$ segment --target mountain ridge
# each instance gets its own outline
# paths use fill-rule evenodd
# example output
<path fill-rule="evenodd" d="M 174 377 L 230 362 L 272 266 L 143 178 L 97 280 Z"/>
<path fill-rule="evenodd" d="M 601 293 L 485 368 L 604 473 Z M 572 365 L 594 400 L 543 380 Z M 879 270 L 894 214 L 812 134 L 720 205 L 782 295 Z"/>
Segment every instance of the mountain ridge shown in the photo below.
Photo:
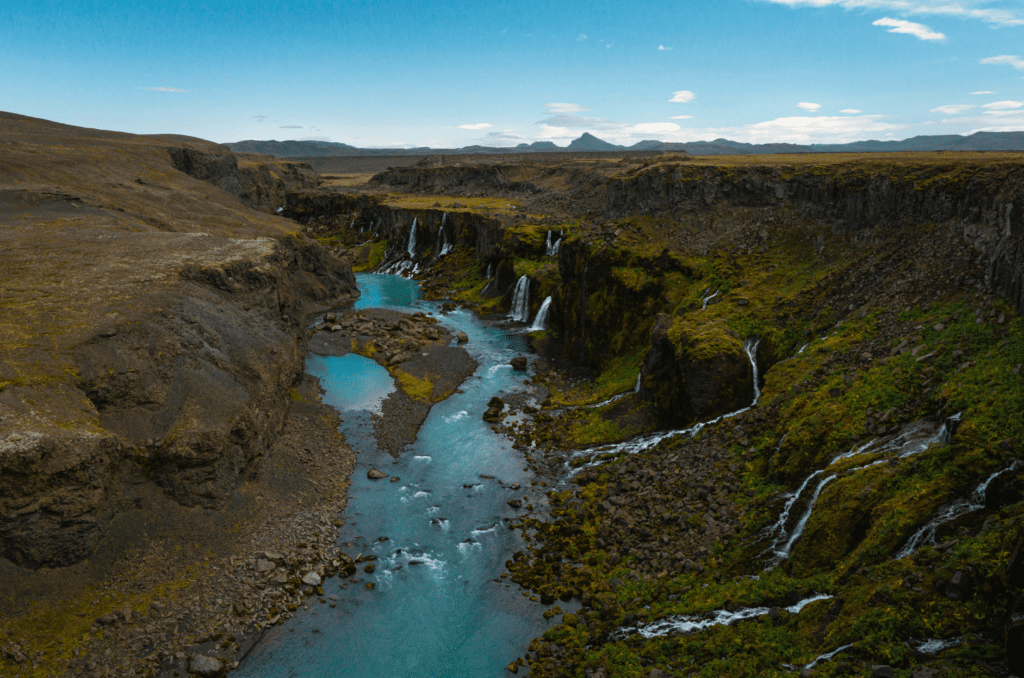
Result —
<path fill-rule="evenodd" d="M 865 140 L 843 144 L 812 144 L 806 145 L 785 143 L 753 144 L 720 138 L 710 141 L 678 142 L 663 142 L 655 140 L 644 140 L 630 146 L 613 144 L 588 133 L 584 133 L 564 148 L 549 141 L 522 143 L 514 147 L 490 147 L 474 145 L 453 149 L 440 149 L 428 147 L 389 149 L 360 148 L 339 142 L 305 141 L 247 140 L 223 144 L 235 152 L 254 153 L 284 157 L 378 156 L 403 155 L 452 155 L 606 151 L 650 151 L 683 152 L 693 155 L 758 155 L 848 152 L 979 151 L 1024 151 L 1024 131 L 1010 132 L 976 132 L 970 135 L 921 135 L 898 141 Z"/>

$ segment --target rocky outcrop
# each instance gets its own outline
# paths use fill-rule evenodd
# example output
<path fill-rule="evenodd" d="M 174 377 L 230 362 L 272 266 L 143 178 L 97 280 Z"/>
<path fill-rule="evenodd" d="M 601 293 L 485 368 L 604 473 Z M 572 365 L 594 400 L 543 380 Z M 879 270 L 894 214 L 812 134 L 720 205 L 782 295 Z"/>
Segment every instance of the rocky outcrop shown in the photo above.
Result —
<path fill-rule="evenodd" d="M 239 198 L 248 206 L 257 209 L 270 210 L 283 206 L 285 194 L 317 187 L 323 179 L 306 163 L 284 162 L 265 159 L 239 162 L 239 157 L 228 151 L 221 153 L 197 150 L 192 148 L 183 147 L 167 149 L 173 164 L 176 169 L 194 178 L 213 184 Z"/>
<path fill-rule="evenodd" d="M 724 326 L 714 323 L 698 323 L 660 313 L 651 332 L 651 346 L 644 358 L 641 370 L 641 398 L 652 402 L 666 426 L 680 426 L 714 417 L 749 405 L 754 395 L 752 368 L 741 342 L 729 334 Z"/>
<path fill-rule="evenodd" d="M 312 232 L 318 232 L 318 227 L 333 231 L 339 225 L 350 226 L 365 234 L 389 242 L 384 261 L 396 261 L 407 256 L 413 221 L 416 220 L 415 260 L 427 262 L 438 255 L 441 243 L 471 248 L 482 265 L 499 262 L 503 256 L 502 243 L 504 227 L 499 220 L 477 213 L 463 210 L 449 211 L 434 208 L 416 209 L 394 207 L 383 204 L 371 196 L 350 196 L 326 192 L 291 193 L 286 197 L 283 215 L 293 218 Z"/>
<path fill-rule="evenodd" d="M 637 214 L 696 213 L 718 205 L 753 207 L 790 207 L 835 225 L 836 230 L 869 241 L 877 240 L 896 229 L 927 223 L 946 225 L 949 235 L 967 240 L 983 258 L 986 285 L 1009 300 L 1020 311 L 1024 311 L 1024 172 L 1018 163 L 971 164 L 963 161 L 953 165 L 878 162 L 873 163 L 791 167 L 714 167 L 667 164 L 657 165 L 627 177 L 612 178 L 606 183 L 604 213 L 609 219 Z"/>
<path fill-rule="evenodd" d="M 286 413 L 289 390 L 303 371 L 302 318 L 313 305 L 330 303 L 356 294 L 351 268 L 313 241 L 285 237 L 212 261 L 194 260 L 182 269 L 177 283 L 151 294 L 141 314 L 126 309 L 122 316 L 104 324 L 69 352 L 78 380 L 0 389 L 0 410 L 7 433 L 0 436 L 0 556 L 26 567 L 69 565 L 91 554 L 112 518 L 131 506 L 145 486 L 156 487 L 182 505 L 217 508 L 229 501 L 244 472 L 272 443 Z M 46 408 L 36 407 L 35 420 L 27 408 L 40 397 L 48 399 Z M 79 412 L 93 420 L 87 427 L 73 422 Z M 63 426 L 59 417 L 72 417 Z"/>

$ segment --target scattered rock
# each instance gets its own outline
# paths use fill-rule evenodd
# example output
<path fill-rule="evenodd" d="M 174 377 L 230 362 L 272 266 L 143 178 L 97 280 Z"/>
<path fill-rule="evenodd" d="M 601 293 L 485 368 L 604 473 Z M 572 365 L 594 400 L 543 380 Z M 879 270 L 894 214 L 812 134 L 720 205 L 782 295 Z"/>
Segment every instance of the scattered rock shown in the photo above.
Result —
<path fill-rule="evenodd" d="M 872 665 L 872 678 L 894 678 L 894 670 L 888 665 Z"/>
<path fill-rule="evenodd" d="M 507 501 L 507 504 L 514 509 L 520 509 L 522 506 L 522 500 L 518 499 L 514 499 Z"/>
<path fill-rule="evenodd" d="M 469 341 L 468 335 L 464 332 L 460 331 L 456 333 L 456 337 L 459 344 L 463 344 Z"/>
<path fill-rule="evenodd" d="M 275 569 L 276 565 L 272 562 L 267 560 L 262 559 L 258 559 L 255 565 L 256 572 L 260 573 L 264 573 L 269 572 Z"/>
<path fill-rule="evenodd" d="M 322 580 L 320 576 L 315 572 L 310 572 L 303 576 L 301 582 L 309 586 L 318 586 L 322 585 Z"/>
<path fill-rule="evenodd" d="M 520 371 L 525 371 L 527 367 L 527 359 L 521 356 L 514 358 L 510 361 L 510 364 L 515 370 Z"/>
<path fill-rule="evenodd" d="M 490 422 L 495 422 L 499 421 L 501 412 L 501 408 L 495 407 L 489 407 L 482 416 L 483 420 Z"/>
<path fill-rule="evenodd" d="M 488 408 L 495 408 L 504 409 L 504 402 L 500 397 L 494 396 L 488 403 Z"/>
<path fill-rule="evenodd" d="M 367 472 L 367 476 L 369 479 L 376 480 L 387 478 L 389 475 L 373 467 L 371 467 Z"/>

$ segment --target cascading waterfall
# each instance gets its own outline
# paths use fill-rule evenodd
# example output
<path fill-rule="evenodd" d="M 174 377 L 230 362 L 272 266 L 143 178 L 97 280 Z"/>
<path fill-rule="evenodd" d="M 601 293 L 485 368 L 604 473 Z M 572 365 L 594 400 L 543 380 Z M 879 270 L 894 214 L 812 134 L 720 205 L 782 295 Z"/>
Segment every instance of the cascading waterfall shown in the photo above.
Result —
<path fill-rule="evenodd" d="M 639 627 L 620 628 L 611 635 L 614 640 L 624 640 L 635 633 L 649 639 L 675 633 L 679 634 L 702 631 L 715 626 L 730 625 L 739 621 L 769 614 L 770 607 L 754 607 L 752 608 L 742 608 L 733 612 L 718 610 L 702 615 L 683 615 L 667 618 Z M 789 613 L 797 614 L 808 604 L 822 600 L 832 599 L 831 595 L 817 594 L 784 609 Z"/>
<path fill-rule="evenodd" d="M 512 303 L 511 316 L 514 321 L 521 322 L 526 322 L 529 318 L 529 278 L 525 275 L 518 280 L 514 293 Z"/>
<path fill-rule="evenodd" d="M 585 457 L 592 458 L 602 455 L 619 453 L 636 454 L 652 449 L 663 441 L 675 436 L 688 434 L 693 437 L 705 427 L 736 416 L 748 411 L 758 403 L 760 396 L 759 374 L 756 357 L 760 339 L 749 339 L 743 342 L 744 350 L 752 365 L 754 394 L 752 403 L 748 406 L 720 416 L 708 421 L 698 423 L 687 429 L 665 431 L 634 438 L 619 444 L 576 451 L 566 463 L 568 477 L 572 477 L 581 470 L 604 463 L 600 460 L 592 461 L 575 468 L 571 467 L 574 461 Z"/>
<path fill-rule="evenodd" d="M 512 320 L 518 323 L 524 323 L 529 320 L 529 279 L 524 276 L 515 285 L 515 291 L 512 295 Z"/>
<path fill-rule="evenodd" d="M 702 310 L 706 309 L 708 302 L 717 296 L 720 289 L 716 289 L 714 293 L 702 298 Z"/>
<path fill-rule="evenodd" d="M 488 262 L 487 274 L 486 272 L 486 277 L 489 281 L 493 276 L 493 262 L 489 263 Z"/>
<path fill-rule="evenodd" d="M 415 217 L 410 230 L 410 233 L 407 250 L 410 258 L 414 260 L 416 256 L 416 232 L 417 220 Z"/>
<path fill-rule="evenodd" d="M 1011 465 L 994 473 L 989 476 L 973 490 L 969 498 L 957 501 L 940 509 L 937 515 L 910 538 L 905 546 L 897 555 L 897 559 L 901 559 L 910 555 L 921 545 L 926 542 L 934 545 L 937 529 L 942 525 L 985 507 L 985 496 L 989 485 L 995 478 L 1004 473 L 1015 470 L 1019 466 L 1019 461 L 1014 461 Z"/>
<path fill-rule="evenodd" d="M 532 332 L 537 331 L 545 331 L 548 327 L 547 317 L 549 312 L 549 308 L 552 302 L 552 297 L 548 296 L 544 301 L 541 306 L 533 323 L 530 327 L 528 331 Z"/>
<path fill-rule="evenodd" d="M 563 231 L 559 231 L 558 239 L 553 241 L 553 231 L 547 231 L 546 244 L 546 256 L 553 256 L 557 255 L 559 250 Z"/>
<path fill-rule="evenodd" d="M 442 221 L 439 230 L 439 242 L 437 250 L 438 252 L 438 257 L 444 256 L 451 252 L 454 248 L 454 244 L 448 243 L 445 227 L 447 212 L 445 212 L 442 217 Z"/>
<path fill-rule="evenodd" d="M 818 498 L 825 485 L 838 477 L 839 473 L 832 473 L 818 482 L 798 522 L 790 532 L 785 529 L 792 510 L 812 480 L 822 475 L 842 461 L 865 454 L 879 454 L 896 451 L 898 453 L 842 472 L 851 473 L 921 453 L 936 443 L 947 443 L 949 439 L 949 423 L 960 419 L 958 413 L 937 428 L 925 421 L 908 427 L 900 435 L 873 439 L 833 458 L 824 469 L 818 470 L 809 475 L 795 492 L 789 495 L 778 520 L 765 532 L 773 540 L 763 554 L 771 554 L 765 569 L 770 570 L 788 558 L 796 542 L 802 535 Z"/>

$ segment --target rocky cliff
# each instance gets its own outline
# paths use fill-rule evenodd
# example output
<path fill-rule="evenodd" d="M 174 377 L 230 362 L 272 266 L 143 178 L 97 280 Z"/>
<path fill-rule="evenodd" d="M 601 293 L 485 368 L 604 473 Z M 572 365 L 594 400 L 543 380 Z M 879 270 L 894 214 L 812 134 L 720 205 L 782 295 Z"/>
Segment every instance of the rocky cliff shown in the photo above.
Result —
<path fill-rule="evenodd" d="M 241 163 L 221 147 L 198 139 L 146 137 L 86 130 L 3 113 L 0 140 L 0 244 L 6 260 L 0 283 L 9 301 L 0 311 L 0 556 L 25 567 L 64 566 L 90 555 L 114 517 L 128 510 L 144 510 L 152 493 L 165 495 L 186 506 L 217 508 L 230 501 L 245 472 L 274 439 L 282 424 L 290 388 L 301 374 L 305 314 L 315 307 L 343 301 L 356 294 L 351 267 L 314 241 L 294 234 L 294 223 L 247 206 L 275 207 L 285 191 L 297 191 L 316 181 L 305 168 Z"/>

